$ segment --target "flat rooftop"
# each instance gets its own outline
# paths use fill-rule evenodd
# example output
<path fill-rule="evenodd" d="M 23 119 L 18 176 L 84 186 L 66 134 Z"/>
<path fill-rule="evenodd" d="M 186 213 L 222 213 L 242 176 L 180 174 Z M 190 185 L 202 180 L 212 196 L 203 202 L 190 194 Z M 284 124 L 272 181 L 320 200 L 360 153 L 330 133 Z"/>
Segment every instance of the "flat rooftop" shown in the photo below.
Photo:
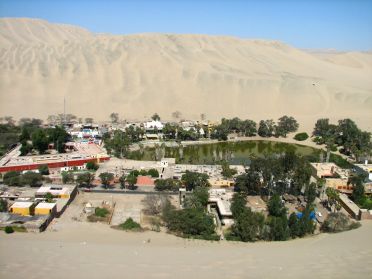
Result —
<path fill-rule="evenodd" d="M 33 204 L 33 202 L 16 202 L 10 207 L 13 208 L 28 208 L 32 206 Z"/>
<path fill-rule="evenodd" d="M 339 167 L 334 163 L 310 163 L 313 168 L 317 171 L 317 176 L 333 176 L 336 174 L 337 174 L 342 178 L 348 178 L 349 176 L 349 171 L 345 169 L 343 169 Z"/>
<path fill-rule="evenodd" d="M 56 154 L 35 155 L 31 156 L 20 156 L 19 148 L 21 147 L 17 146 L 13 153 L 12 151 L 5 155 L 0 161 L 0 166 L 14 166 L 34 164 L 42 164 L 53 163 L 63 161 L 70 161 L 108 156 L 102 148 L 96 144 L 92 143 L 77 143 L 73 142 L 76 151 L 70 153 Z"/>
<path fill-rule="evenodd" d="M 36 209 L 54 209 L 52 208 L 56 207 L 56 203 L 52 203 L 42 202 L 38 204 L 35 208 Z"/>
<path fill-rule="evenodd" d="M 231 204 L 230 199 L 231 201 L 232 196 L 231 193 L 225 192 L 224 189 L 212 189 L 208 191 L 210 192 L 209 202 L 215 202 L 221 215 L 225 217 L 228 216 L 232 216 L 232 213 L 230 208 Z"/>

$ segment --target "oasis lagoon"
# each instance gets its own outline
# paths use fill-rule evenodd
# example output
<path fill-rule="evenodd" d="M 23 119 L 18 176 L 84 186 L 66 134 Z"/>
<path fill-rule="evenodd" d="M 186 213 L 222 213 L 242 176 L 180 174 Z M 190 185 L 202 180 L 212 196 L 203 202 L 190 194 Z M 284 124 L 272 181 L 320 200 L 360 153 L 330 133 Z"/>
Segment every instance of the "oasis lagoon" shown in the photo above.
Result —
<path fill-rule="evenodd" d="M 296 154 L 308 157 L 312 161 L 319 160 L 322 155 L 322 151 L 312 147 L 296 144 L 285 143 L 272 141 L 258 140 L 253 140 L 251 141 L 225 142 L 189 145 L 185 146 L 180 145 L 176 147 L 168 147 L 164 144 L 153 147 L 143 147 L 138 150 L 130 152 L 127 157 L 128 159 L 141 160 L 160 160 L 160 158 L 176 158 L 176 163 L 182 164 L 217 164 L 222 161 L 226 161 L 231 164 L 249 165 L 251 159 L 264 156 L 277 154 L 278 155 L 283 154 L 286 152 L 295 152 Z"/>

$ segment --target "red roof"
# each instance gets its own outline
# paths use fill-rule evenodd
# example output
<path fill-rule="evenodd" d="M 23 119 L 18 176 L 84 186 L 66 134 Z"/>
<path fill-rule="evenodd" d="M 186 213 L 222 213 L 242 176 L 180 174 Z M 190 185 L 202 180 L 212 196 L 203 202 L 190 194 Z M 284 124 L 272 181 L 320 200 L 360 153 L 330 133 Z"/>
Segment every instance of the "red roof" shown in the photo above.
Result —
<path fill-rule="evenodd" d="M 137 181 L 136 185 L 139 186 L 154 186 L 154 179 L 150 178 L 152 177 L 146 176 L 139 176 L 137 177 Z"/>

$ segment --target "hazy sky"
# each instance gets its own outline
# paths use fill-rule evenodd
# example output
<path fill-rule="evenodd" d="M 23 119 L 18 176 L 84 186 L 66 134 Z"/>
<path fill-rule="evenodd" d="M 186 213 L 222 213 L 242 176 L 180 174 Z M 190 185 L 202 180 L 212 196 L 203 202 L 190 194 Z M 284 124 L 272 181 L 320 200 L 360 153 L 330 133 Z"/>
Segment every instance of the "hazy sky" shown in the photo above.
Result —
<path fill-rule="evenodd" d="M 152 32 L 173 33 L 190 33 L 224 35 L 231 35 L 246 38 L 258 38 L 279 40 L 300 48 L 332 48 L 342 50 L 372 50 L 372 0 L 270 0 L 242 1 L 236 0 L 165 0 L 161 1 L 151 0 L 126 1 L 112 0 L 101 1 L 75 0 L 0 0 L 0 17 L 25 17 L 40 18 L 57 23 L 65 23 L 82 26 L 94 32 L 121 34 Z"/>

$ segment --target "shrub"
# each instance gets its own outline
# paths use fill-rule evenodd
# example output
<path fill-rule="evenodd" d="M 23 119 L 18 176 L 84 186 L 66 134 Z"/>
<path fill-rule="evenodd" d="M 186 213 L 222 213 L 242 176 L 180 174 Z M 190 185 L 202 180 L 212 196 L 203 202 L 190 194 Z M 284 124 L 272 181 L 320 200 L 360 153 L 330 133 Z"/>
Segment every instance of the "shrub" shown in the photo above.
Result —
<path fill-rule="evenodd" d="M 148 170 L 147 174 L 154 178 L 158 178 L 159 176 L 159 172 L 155 169 L 152 169 Z"/>
<path fill-rule="evenodd" d="M 197 208 L 187 208 L 180 210 L 173 210 L 169 211 L 167 215 L 163 214 L 164 220 L 169 231 L 184 237 L 199 237 L 205 239 L 215 233 L 215 227 L 213 217 L 205 213 L 203 209 Z"/>
<path fill-rule="evenodd" d="M 333 152 L 337 152 L 338 150 L 337 146 L 333 144 L 332 146 L 331 144 L 330 150 Z"/>
<path fill-rule="evenodd" d="M 109 214 L 109 212 L 106 208 L 102 208 L 99 207 L 95 208 L 95 216 L 100 217 L 106 217 L 107 214 Z"/>
<path fill-rule="evenodd" d="M 297 133 L 294 137 L 295 140 L 299 141 L 303 141 L 309 138 L 308 134 L 305 132 L 301 133 Z"/>
<path fill-rule="evenodd" d="M 3 182 L 5 185 L 14 186 L 19 186 L 21 185 L 20 180 L 21 175 L 20 172 L 14 171 L 10 171 L 5 174 L 3 178 Z"/>
<path fill-rule="evenodd" d="M 49 175 L 49 170 L 48 165 L 40 165 L 38 169 L 40 174 L 43 175 Z"/>
<path fill-rule="evenodd" d="M 167 178 L 169 179 L 159 179 L 155 180 L 155 190 L 158 191 L 178 191 L 181 186 L 181 185 L 180 181 L 175 180 L 171 178 Z"/>
<path fill-rule="evenodd" d="M 32 187 L 38 187 L 42 185 L 43 177 L 40 173 L 37 173 L 29 171 L 27 172 L 21 176 L 20 183 L 21 181 L 21 185 L 29 185 Z"/>
<path fill-rule="evenodd" d="M 14 229 L 10 226 L 6 226 L 5 229 L 5 233 L 9 234 L 14 232 Z"/>
<path fill-rule="evenodd" d="M 0 212 L 7 212 L 8 210 L 8 204 L 7 200 L 3 199 L 0 199 Z"/>
<path fill-rule="evenodd" d="M 54 202 L 53 199 L 54 198 L 52 194 L 48 192 L 45 196 L 45 201 L 48 203 L 53 203 Z"/>
<path fill-rule="evenodd" d="M 119 225 L 120 228 L 124 230 L 129 230 L 136 231 L 141 230 L 141 226 L 131 218 L 128 218 L 125 222 Z"/>
<path fill-rule="evenodd" d="M 88 170 L 92 170 L 96 171 L 99 167 L 95 162 L 88 162 L 87 164 L 86 162 L 86 167 Z"/>

